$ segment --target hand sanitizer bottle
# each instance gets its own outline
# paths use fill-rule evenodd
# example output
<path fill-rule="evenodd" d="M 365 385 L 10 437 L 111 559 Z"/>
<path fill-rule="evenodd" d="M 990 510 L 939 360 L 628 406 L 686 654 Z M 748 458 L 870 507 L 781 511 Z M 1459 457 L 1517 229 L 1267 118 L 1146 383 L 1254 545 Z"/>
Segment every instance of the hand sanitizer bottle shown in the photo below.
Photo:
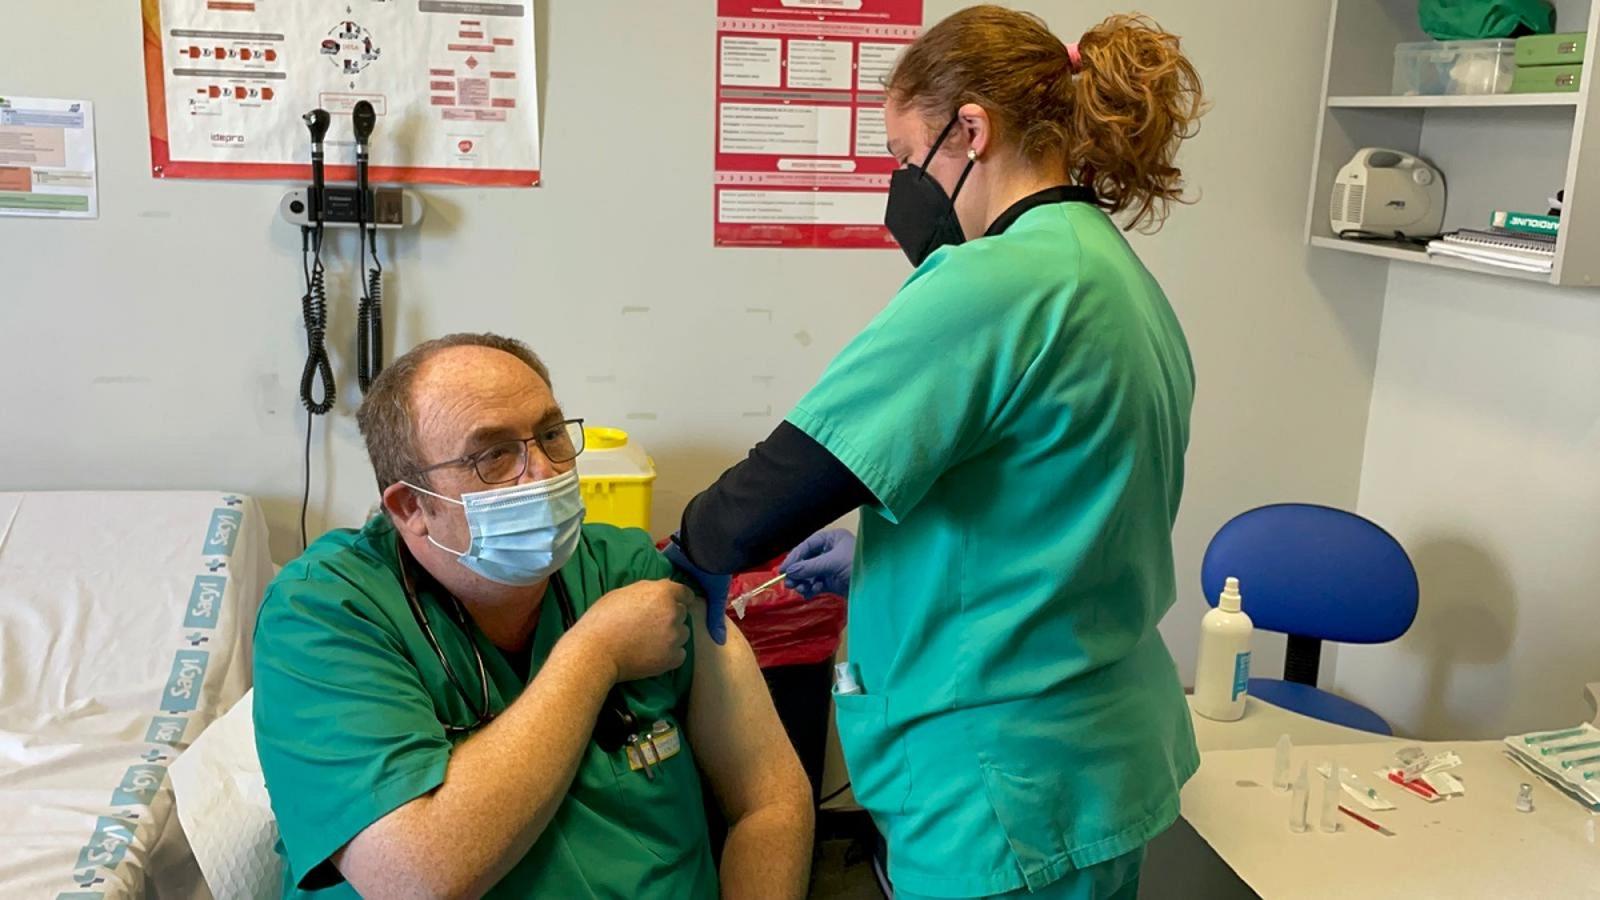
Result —
<path fill-rule="evenodd" d="M 1230 577 L 1226 581 L 1217 607 L 1207 612 L 1202 621 L 1193 706 L 1195 713 L 1221 722 L 1238 720 L 1244 713 L 1249 675 L 1250 647 L 1253 625 L 1248 615 L 1243 612 L 1238 579 Z"/>

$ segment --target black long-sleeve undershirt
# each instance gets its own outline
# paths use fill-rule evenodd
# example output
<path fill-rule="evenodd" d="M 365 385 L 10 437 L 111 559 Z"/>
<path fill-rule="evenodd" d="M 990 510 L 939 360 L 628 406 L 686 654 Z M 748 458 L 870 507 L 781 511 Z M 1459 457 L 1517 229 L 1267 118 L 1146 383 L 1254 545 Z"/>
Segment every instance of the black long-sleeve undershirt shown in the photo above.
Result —
<path fill-rule="evenodd" d="M 789 422 L 782 422 L 767 439 L 754 447 L 746 459 L 726 471 L 712 486 L 692 500 L 685 510 L 679 533 L 679 544 L 693 564 L 713 573 L 735 573 L 791 550 L 811 534 L 858 507 L 875 502 L 873 496 L 861 481 L 827 449 Z"/>

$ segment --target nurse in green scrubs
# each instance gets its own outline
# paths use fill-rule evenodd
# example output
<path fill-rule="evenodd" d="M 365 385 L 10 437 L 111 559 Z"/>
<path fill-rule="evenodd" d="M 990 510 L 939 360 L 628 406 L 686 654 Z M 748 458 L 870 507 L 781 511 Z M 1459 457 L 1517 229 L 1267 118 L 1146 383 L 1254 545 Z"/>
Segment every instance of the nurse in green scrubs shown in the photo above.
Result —
<path fill-rule="evenodd" d="M 840 738 L 857 797 L 886 836 L 890 877 L 898 898 L 1026 895 L 1069 898 L 1135 897 L 1145 844 L 1177 819 L 1180 789 L 1199 763 L 1179 676 L 1156 626 L 1176 597 L 1171 531 L 1180 501 L 1195 379 L 1185 337 L 1160 285 L 1141 263 L 1117 225 L 1158 227 L 1183 186 L 1173 156 L 1203 110 L 1198 77 L 1174 38 L 1141 19 L 1115 16 L 1066 45 L 1033 16 L 987 5 L 968 9 L 932 27 L 905 52 L 887 82 L 887 145 L 900 164 L 891 184 L 886 222 L 917 268 L 892 301 L 838 356 L 775 433 L 687 508 L 673 559 L 706 579 L 793 544 L 842 513 L 861 506 L 859 546 L 834 532 L 815 537 L 790 556 L 785 569 L 802 591 L 849 591 L 849 655 L 859 688 L 834 696 Z"/>

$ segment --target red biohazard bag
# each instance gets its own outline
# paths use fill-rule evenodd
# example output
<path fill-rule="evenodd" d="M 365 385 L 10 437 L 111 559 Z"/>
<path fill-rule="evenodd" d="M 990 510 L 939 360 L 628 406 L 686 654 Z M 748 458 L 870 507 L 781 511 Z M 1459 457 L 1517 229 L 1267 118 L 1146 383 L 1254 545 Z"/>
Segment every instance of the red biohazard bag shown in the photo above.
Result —
<path fill-rule="evenodd" d="M 761 668 L 821 663 L 832 659 L 838 648 L 846 621 L 846 598 L 832 594 L 823 594 L 810 601 L 781 583 L 766 589 L 747 602 L 743 620 L 738 617 L 732 603 L 733 599 L 777 576 L 782 559 L 780 555 L 760 567 L 735 574 L 729 587 L 726 614 L 751 644 Z"/>
<path fill-rule="evenodd" d="M 739 619 L 731 603 L 733 598 L 760 585 L 776 576 L 783 557 L 776 557 L 761 568 L 744 572 L 734 576 L 729 592 L 730 603 L 727 613 L 750 643 L 762 668 L 819 663 L 831 660 L 838 648 L 846 621 L 846 598 L 832 594 L 822 594 L 809 601 L 782 583 L 763 591 L 748 602 L 743 619 Z"/>

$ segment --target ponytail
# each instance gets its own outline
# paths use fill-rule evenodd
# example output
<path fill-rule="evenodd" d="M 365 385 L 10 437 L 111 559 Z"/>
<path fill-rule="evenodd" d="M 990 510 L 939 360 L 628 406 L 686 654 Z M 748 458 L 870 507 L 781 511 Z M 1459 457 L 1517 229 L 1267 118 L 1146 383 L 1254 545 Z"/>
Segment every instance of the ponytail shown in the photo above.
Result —
<path fill-rule="evenodd" d="M 1026 162 L 1036 165 L 1062 165 L 1072 183 L 1093 187 L 1103 207 L 1113 215 L 1126 214 L 1126 228 L 1159 231 L 1173 202 L 1184 202 L 1182 173 L 1173 163 L 1180 142 L 1194 135 L 1205 108 L 1198 72 L 1179 50 L 1179 40 L 1142 16 L 1112 16 L 1069 47 L 1053 35 L 1038 17 L 991 4 L 963 9 L 927 30 L 903 55 L 885 83 L 894 102 L 916 106 L 930 122 L 944 122 L 964 103 L 978 103 L 989 112 L 1001 136 Z"/>
<path fill-rule="evenodd" d="M 1183 202 L 1183 178 L 1174 158 L 1181 141 L 1194 136 L 1205 108 L 1199 75 L 1180 49 L 1178 36 L 1164 32 L 1143 16 L 1112 16 L 1080 38 L 1081 71 L 1061 83 L 1070 107 L 1066 155 L 1073 182 L 1092 186 L 1112 214 L 1129 212 L 1128 227 L 1157 231 L 1168 217 L 1171 202 Z"/>

